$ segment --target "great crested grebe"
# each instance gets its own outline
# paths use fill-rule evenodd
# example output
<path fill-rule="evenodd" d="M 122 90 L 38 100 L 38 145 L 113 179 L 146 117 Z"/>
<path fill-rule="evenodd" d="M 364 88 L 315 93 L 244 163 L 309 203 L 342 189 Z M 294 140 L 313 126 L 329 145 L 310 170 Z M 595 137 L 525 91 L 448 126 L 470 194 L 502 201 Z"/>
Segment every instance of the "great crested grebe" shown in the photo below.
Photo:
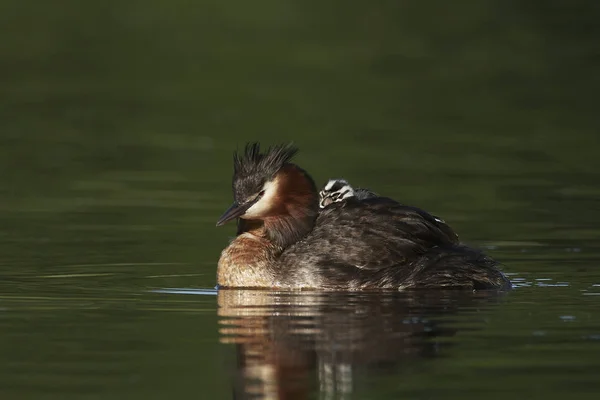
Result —
<path fill-rule="evenodd" d="M 319 193 L 319 204 L 320 208 L 324 208 L 333 203 L 346 201 L 348 199 L 352 198 L 358 200 L 362 200 L 364 199 L 378 197 L 378 195 L 368 189 L 362 188 L 353 188 L 345 179 L 330 179 Z M 432 215 L 437 222 L 441 223 L 445 223 L 445 221 L 438 217 Z"/>
<path fill-rule="evenodd" d="M 510 280 L 497 268 L 498 263 L 477 250 L 459 243 L 457 235 L 448 225 L 419 208 L 403 205 L 391 199 L 377 196 L 359 200 L 352 196 L 340 202 L 335 202 L 320 210 L 318 193 L 313 180 L 308 173 L 290 161 L 298 149 L 290 145 L 275 145 L 262 152 L 258 143 L 247 144 L 242 154 L 234 153 L 233 195 L 235 203 L 218 219 L 217 226 L 238 218 L 238 236 L 222 251 L 217 270 L 217 281 L 220 287 L 240 287 L 345 290 L 436 288 L 490 289 L 507 289 L 511 287 Z"/>
<path fill-rule="evenodd" d="M 361 200 L 373 197 L 377 197 L 377 194 L 367 189 L 361 188 L 353 188 L 345 179 L 330 179 L 319 193 L 319 204 L 320 208 L 324 208 L 328 205 L 335 202 L 341 202 L 350 198 L 356 198 L 357 200 Z"/>

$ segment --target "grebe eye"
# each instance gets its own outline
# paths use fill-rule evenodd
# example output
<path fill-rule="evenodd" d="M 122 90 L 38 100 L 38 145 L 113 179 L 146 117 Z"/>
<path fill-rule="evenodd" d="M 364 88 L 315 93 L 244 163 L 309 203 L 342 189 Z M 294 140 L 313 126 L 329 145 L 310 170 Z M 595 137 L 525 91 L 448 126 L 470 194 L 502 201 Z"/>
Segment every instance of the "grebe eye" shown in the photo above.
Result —
<path fill-rule="evenodd" d="M 265 193 L 265 190 L 261 190 L 258 195 L 258 197 L 262 197 Z"/>

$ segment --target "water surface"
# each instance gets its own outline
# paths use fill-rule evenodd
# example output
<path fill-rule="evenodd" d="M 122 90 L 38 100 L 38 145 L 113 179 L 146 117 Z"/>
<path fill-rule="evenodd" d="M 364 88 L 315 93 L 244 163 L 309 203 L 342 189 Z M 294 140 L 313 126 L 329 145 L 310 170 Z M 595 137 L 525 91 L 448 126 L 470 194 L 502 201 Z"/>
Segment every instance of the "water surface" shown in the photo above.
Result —
<path fill-rule="evenodd" d="M 600 388 L 598 377 L 600 354 L 600 162 L 596 145 L 600 124 L 597 114 L 599 9 L 594 2 L 528 1 L 405 2 L 226 1 L 188 2 L 67 0 L 59 2 L 5 1 L 0 5 L 0 143 L 0 398 L 115 399 L 190 397 L 215 399 L 264 395 L 268 397 L 384 399 L 472 398 L 597 399 Z M 444 217 L 466 242 L 481 247 L 502 263 L 517 287 L 505 296 L 447 293 L 339 294 L 213 291 L 218 254 L 234 233 L 233 227 L 214 228 L 217 217 L 230 205 L 231 150 L 252 139 L 271 143 L 292 140 L 302 149 L 296 161 L 321 184 L 336 176 Z"/>

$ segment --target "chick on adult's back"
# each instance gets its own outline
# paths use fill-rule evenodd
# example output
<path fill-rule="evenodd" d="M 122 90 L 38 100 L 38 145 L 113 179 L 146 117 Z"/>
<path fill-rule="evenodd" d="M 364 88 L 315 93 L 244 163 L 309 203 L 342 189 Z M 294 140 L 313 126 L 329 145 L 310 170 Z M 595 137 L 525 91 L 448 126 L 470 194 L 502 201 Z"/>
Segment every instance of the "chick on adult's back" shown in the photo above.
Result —
<path fill-rule="evenodd" d="M 290 161 L 297 151 L 294 146 L 278 145 L 261 152 L 257 143 L 247 145 L 243 153 L 234 155 L 233 193 L 234 203 L 219 220 L 217 226 L 239 217 L 238 235 L 222 253 L 218 268 L 218 284 L 225 287 L 262 287 L 300 289 L 305 288 L 345 290 L 427 288 L 457 288 L 482 289 L 510 287 L 510 282 L 498 268 L 496 262 L 479 251 L 460 244 L 454 231 L 443 221 L 418 208 L 404 205 L 385 197 L 371 197 L 363 199 L 352 197 L 330 204 L 319 212 L 318 194 L 312 178 L 302 169 Z"/>

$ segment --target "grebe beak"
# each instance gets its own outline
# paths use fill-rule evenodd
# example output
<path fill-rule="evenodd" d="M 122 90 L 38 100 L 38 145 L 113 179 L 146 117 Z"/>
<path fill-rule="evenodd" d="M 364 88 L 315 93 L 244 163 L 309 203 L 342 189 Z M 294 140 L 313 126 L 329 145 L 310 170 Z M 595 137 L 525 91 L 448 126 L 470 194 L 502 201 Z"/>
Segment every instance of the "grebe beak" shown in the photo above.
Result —
<path fill-rule="evenodd" d="M 230 221 L 237 218 L 242 216 L 247 210 L 259 200 L 259 198 L 249 201 L 244 204 L 240 205 L 235 201 L 224 213 L 219 219 L 216 224 L 216 226 L 221 226 Z"/>

